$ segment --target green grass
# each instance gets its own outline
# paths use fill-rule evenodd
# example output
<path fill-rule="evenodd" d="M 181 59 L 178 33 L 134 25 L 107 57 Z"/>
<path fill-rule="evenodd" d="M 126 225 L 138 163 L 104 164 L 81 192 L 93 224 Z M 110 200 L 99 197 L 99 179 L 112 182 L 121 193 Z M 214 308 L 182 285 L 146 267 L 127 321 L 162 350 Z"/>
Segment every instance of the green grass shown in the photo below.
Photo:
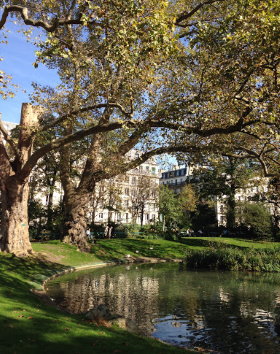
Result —
<path fill-rule="evenodd" d="M 169 346 L 150 338 L 141 337 L 117 328 L 110 328 L 100 327 L 85 321 L 82 315 L 76 316 L 63 313 L 44 302 L 36 295 L 30 291 L 31 287 L 39 289 L 42 283 L 47 277 L 68 267 L 100 262 L 117 256 L 117 248 L 119 244 L 114 240 L 114 247 L 110 247 L 111 241 L 102 241 L 96 248 L 94 254 L 82 254 L 73 247 L 55 242 L 34 244 L 34 249 L 43 253 L 49 258 L 53 257 L 57 261 L 50 263 L 44 259 L 32 258 L 23 259 L 0 253 L 0 329 L 0 353 L 6 354 L 71 353 L 75 354 L 92 353 L 168 353 L 187 353 L 184 350 Z M 168 256 L 179 255 L 176 243 L 173 251 L 169 242 L 160 246 L 154 243 L 156 249 L 154 254 L 162 254 L 166 246 Z M 133 249 L 139 248 L 140 244 L 132 242 L 132 246 L 125 242 L 120 251 L 121 256 L 129 250 L 132 254 Z M 143 242 L 142 253 L 148 255 L 152 250 L 146 250 L 149 243 Z M 106 257 L 100 256 L 100 252 L 103 244 Z"/>
<path fill-rule="evenodd" d="M 170 241 L 162 240 L 151 240 L 129 239 L 113 239 L 109 240 L 98 240 L 97 244 L 92 246 L 92 253 L 88 254 L 84 254 L 77 251 L 75 247 L 63 244 L 58 241 L 53 241 L 45 243 L 33 243 L 33 249 L 37 252 L 43 252 L 46 256 L 50 257 L 58 263 L 71 266 L 84 265 L 92 263 L 127 260 L 127 254 L 134 258 L 141 258 L 145 257 L 154 258 L 163 258 L 168 260 L 175 259 L 184 259 L 187 251 L 190 247 L 186 245 Z"/>
<path fill-rule="evenodd" d="M 204 249 L 207 247 L 220 247 L 224 245 L 226 247 L 249 248 L 260 249 L 271 249 L 275 248 L 280 247 L 280 244 L 277 242 L 261 241 L 249 240 L 234 238 L 212 237 L 182 237 L 182 242 L 186 245 L 190 246 L 194 249 L 199 247 L 200 249 Z"/>
<path fill-rule="evenodd" d="M 1 327 L 0 336 L 0 353 L 9 354 L 65 353 L 69 351 L 74 354 L 93 353 L 146 353 L 172 353 L 187 352 L 180 349 L 168 346 L 152 339 L 138 336 L 116 328 L 98 327 L 91 323 L 85 322 L 82 316 L 73 316 L 61 312 L 52 306 L 46 304 L 36 295 L 31 292 L 31 288 L 40 289 L 42 282 L 53 274 L 71 266 L 81 266 L 112 261 L 124 261 L 129 253 L 133 259 L 146 257 L 170 259 L 184 259 L 192 254 L 194 263 L 201 259 L 200 267 L 209 266 L 216 269 L 243 269 L 273 271 L 280 271 L 280 257 L 277 247 L 279 243 L 267 242 L 257 242 L 237 239 L 221 238 L 201 238 L 184 238 L 184 244 L 170 241 L 158 240 L 119 239 L 109 240 L 99 240 L 97 244 L 93 246 L 92 253 L 85 254 L 78 251 L 75 247 L 63 244 L 57 241 L 33 244 L 34 251 L 40 252 L 40 257 L 23 259 L 0 253 L 0 323 Z M 247 264 L 245 268 L 238 265 Z"/>

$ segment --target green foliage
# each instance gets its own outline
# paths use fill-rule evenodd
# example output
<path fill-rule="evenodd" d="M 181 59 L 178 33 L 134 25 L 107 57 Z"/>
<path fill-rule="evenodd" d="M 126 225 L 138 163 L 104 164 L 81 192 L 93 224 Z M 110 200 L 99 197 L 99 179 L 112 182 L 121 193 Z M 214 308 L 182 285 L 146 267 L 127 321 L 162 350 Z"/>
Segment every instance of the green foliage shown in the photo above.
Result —
<path fill-rule="evenodd" d="M 41 202 L 34 200 L 30 200 L 28 204 L 28 212 L 30 221 L 29 226 L 30 235 L 31 239 L 43 240 L 56 239 L 60 239 L 62 235 L 63 231 L 63 226 L 64 218 L 63 214 L 62 205 L 60 204 L 49 209 L 47 207 L 43 206 Z M 48 221 L 51 219 L 51 222 Z"/>
<path fill-rule="evenodd" d="M 178 197 L 171 189 L 164 185 L 160 185 L 159 200 L 159 213 L 164 217 L 166 225 L 169 228 L 178 223 L 182 218 L 183 214 L 180 202 L 180 200 Z"/>
<path fill-rule="evenodd" d="M 252 233 L 253 238 L 264 239 L 268 239 L 272 237 L 272 218 L 267 208 L 263 204 L 253 202 L 255 203 L 245 203 L 240 205 L 240 218 L 243 223 L 250 228 L 250 232 Z"/>
<path fill-rule="evenodd" d="M 240 270 L 272 272 L 280 272 L 280 256 L 279 249 L 264 249 L 260 250 L 252 249 L 239 249 L 225 248 L 221 246 L 221 247 L 198 251 L 189 251 L 186 260 L 187 268 L 206 268 L 218 270 L 234 270 L 236 271 Z"/>
<path fill-rule="evenodd" d="M 207 203 L 199 203 L 197 207 L 197 211 L 192 216 L 192 227 L 196 230 L 208 228 L 216 225 L 217 222 L 216 217 L 216 213 L 214 207 L 210 205 Z"/>

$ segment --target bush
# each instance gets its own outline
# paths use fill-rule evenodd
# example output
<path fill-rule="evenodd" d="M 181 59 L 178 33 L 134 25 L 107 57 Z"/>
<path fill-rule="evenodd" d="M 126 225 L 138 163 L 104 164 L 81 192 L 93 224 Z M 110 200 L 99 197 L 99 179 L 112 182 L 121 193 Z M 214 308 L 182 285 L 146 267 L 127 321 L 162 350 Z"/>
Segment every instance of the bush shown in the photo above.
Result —
<path fill-rule="evenodd" d="M 280 258 L 279 249 L 259 250 L 247 249 L 218 248 L 220 249 L 211 249 L 200 251 L 188 251 L 186 259 L 187 268 L 195 269 L 204 268 L 219 270 L 244 270 L 255 271 L 276 272 L 280 272 Z"/>
<path fill-rule="evenodd" d="M 270 239 L 272 236 L 272 218 L 268 210 L 263 204 L 259 203 L 245 203 L 241 208 L 241 219 L 244 224 L 249 227 L 250 233 L 253 238 L 262 239 Z"/>

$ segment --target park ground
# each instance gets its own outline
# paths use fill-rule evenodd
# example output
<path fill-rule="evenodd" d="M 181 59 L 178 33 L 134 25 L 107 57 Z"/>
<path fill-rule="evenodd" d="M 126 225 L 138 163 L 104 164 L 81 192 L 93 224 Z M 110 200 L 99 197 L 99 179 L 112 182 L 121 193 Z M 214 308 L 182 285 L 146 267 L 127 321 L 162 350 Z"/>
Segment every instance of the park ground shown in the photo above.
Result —
<path fill-rule="evenodd" d="M 181 349 L 169 346 L 153 339 L 138 336 L 121 329 L 115 328 L 100 327 L 85 320 L 83 315 L 77 316 L 63 313 L 50 304 L 45 297 L 42 290 L 42 283 L 49 277 L 71 267 L 81 267 L 102 264 L 106 262 L 155 261 L 161 259 L 170 260 L 184 260 L 190 252 L 204 252 L 210 249 L 228 248 L 239 249 L 247 251 L 256 249 L 261 251 L 276 252 L 279 246 L 274 242 L 257 242 L 235 239 L 201 238 L 189 238 L 182 240 L 183 243 L 161 240 L 149 240 L 127 239 L 100 240 L 93 247 L 92 253 L 80 253 L 75 247 L 55 241 L 43 243 L 33 243 L 35 255 L 29 258 L 18 258 L 11 255 L 0 253 L 0 322 L 1 326 L 0 339 L 0 353 L 10 354 L 65 353 L 70 352 L 74 354 L 93 353 L 142 353 L 146 351 L 150 353 L 183 353 L 190 352 Z"/>

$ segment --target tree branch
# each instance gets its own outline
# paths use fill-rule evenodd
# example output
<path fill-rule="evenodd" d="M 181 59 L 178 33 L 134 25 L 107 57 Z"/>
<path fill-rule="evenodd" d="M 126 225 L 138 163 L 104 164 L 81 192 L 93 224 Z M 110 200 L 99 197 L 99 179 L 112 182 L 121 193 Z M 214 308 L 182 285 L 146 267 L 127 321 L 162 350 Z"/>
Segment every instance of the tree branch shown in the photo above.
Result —
<path fill-rule="evenodd" d="M 47 32 L 53 32 L 60 26 L 75 24 L 79 25 L 83 24 L 82 17 L 82 13 L 78 14 L 77 18 L 73 19 L 60 19 L 56 18 L 52 20 L 52 23 L 48 23 L 40 20 L 37 21 L 30 18 L 28 14 L 28 8 L 17 5 L 12 5 L 10 6 L 5 6 L 2 15 L 0 22 L 0 29 L 2 29 L 6 22 L 8 17 L 9 13 L 16 12 L 20 14 L 22 19 L 26 25 L 32 26 L 35 27 L 40 27 L 44 28 Z"/>
<path fill-rule="evenodd" d="M 186 11 L 180 14 L 176 19 L 175 24 L 178 26 L 182 27 L 186 27 L 186 26 L 181 24 L 181 22 L 190 18 L 202 8 L 207 5 L 209 5 L 218 2 L 225 1 L 223 0 L 209 0 L 199 4 L 190 11 Z"/>
<path fill-rule="evenodd" d="M 80 108 L 80 109 L 73 111 L 62 116 L 57 119 L 53 122 L 42 127 L 43 128 L 38 131 L 41 132 L 51 129 L 52 128 L 53 128 L 64 121 L 72 116 L 74 116 L 83 113 L 93 110 L 98 109 L 111 107 L 113 108 L 117 108 L 127 117 L 131 118 L 131 114 L 125 111 L 125 109 L 120 104 L 111 102 L 113 103 L 106 103 L 98 104 Z M 33 136 L 39 132 L 37 131 L 36 131 L 32 133 Z"/>
<path fill-rule="evenodd" d="M 2 138 L 0 134 L 0 188 L 1 190 L 4 186 L 4 183 L 6 179 L 10 174 L 12 168 L 11 161 L 10 161 L 5 147 Z"/>
<path fill-rule="evenodd" d="M 24 166 L 19 174 L 21 179 L 26 178 L 30 173 L 34 166 L 36 165 L 37 161 L 47 153 L 51 151 L 59 148 L 63 146 L 72 142 L 80 140 L 85 137 L 90 135 L 99 133 L 106 132 L 122 128 L 125 125 L 130 124 L 134 126 L 134 122 L 114 122 L 112 123 L 95 126 L 89 127 L 91 128 L 81 130 L 72 134 L 67 135 L 64 137 L 55 140 L 51 142 L 40 148 L 32 154 Z"/>
<path fill-rule="evenodd" d="M 5 128 L 1 119 L 0 117 L 0 133 L 2 133 L 4 138 L 6 141 L 10 146 L 16 158 L 19 159 L 19 152 L 17 148 L 15 143 L 14 142 L 10 137 L 8 132 Z"/>

